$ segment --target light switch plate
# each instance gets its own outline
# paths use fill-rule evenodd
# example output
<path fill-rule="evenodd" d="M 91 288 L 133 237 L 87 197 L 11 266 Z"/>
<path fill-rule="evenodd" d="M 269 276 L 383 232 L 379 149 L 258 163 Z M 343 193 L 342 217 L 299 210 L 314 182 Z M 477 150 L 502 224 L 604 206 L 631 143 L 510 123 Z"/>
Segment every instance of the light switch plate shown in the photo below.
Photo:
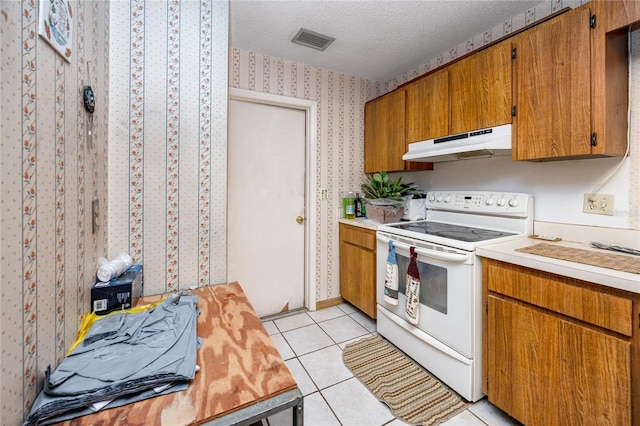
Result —
<path fill-rule="evenodd" d="M 91 215 L 92 221 L 91 219 L 92 227 L 92 234 L 95 234 L 98 229 L 100 224 L 100 220 L 99 201 L 98 199 L 94 199 L 96 200 L 92 200 L 91 209 Z"/>
<path fill-rule="evenodd" d="M 320 191 L 320 199 L 323 200 L 328 200 L 328 188 L 321 188 Z"/>

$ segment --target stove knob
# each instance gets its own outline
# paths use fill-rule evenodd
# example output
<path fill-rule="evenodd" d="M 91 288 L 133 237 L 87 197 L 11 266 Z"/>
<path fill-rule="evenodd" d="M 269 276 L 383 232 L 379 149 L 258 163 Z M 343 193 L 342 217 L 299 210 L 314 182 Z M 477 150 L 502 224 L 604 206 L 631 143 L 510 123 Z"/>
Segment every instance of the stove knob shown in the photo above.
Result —
<path fill-rule="evenodd" d="M 431 194 L 429 197 L 429 202 L 434 202 L 436 198 L 435 195 Z"/>
<path fill-rule="evenodd" d="M 507 202 L 505 198 L 503 197 L 501 197 L 497 202 L 497 206 L 502 207 L 503 205 L 504 207 Z"/>
<path fill-rule="evenodd" d="M 485 204 L 488 206 L 492 206 L 495 202 L 495 198 L 491 195 L 485 200 Z"/>
<path fill-rule="evenodd" d="M 442 195 L 438 195 L 437 199 L 435 200 L 439 203 L 443 201 L 443 199 Z"/>
<path fill-rule="evenodd" d="M 508 206 L 514 207 L 518 206 L 519 202 L 517 198 L 513 197 L 515 198 L 510 199 L 508 204 L 510 205 Z"/>
<path fill-rule="evenodd" d="M 444 200 L 445 203 L 449 203 L 451 201 L 451 197 L 450 194 L 446 194 Z"/>

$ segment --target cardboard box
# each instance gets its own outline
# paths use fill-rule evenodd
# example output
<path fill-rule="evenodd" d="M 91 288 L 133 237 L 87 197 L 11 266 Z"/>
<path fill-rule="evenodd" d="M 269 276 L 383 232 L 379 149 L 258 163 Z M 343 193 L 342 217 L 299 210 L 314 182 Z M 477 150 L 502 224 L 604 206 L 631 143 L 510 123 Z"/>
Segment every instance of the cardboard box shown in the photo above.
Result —
<path fill-rule="evenodd" d="M 133 265 L 118 277 L 114 278 L 107 283 L 102 283 L 98 282 L 91 288 L 91 303 L 92 311 L 99 315 L 103 315 L 111 312 L 115 310 L 122 310 L 131 308 L 133 304 L 143 293 L 143 276 L 142 265 Z"/>
<path fill-rule="evenodd" d="M 367 217 L 371 220 L 376 221 L 383 224 L 388 223 L 394 223 L 400 221 L 404 213 L 404 206 L 381 206 L 369 204 L 366 207 Z"/>

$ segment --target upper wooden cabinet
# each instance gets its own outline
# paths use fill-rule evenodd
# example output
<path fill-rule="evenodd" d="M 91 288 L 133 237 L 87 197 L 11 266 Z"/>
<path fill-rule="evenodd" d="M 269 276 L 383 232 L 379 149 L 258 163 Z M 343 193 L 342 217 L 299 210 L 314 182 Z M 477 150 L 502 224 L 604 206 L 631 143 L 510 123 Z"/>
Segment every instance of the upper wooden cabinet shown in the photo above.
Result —
<path fill-rule="evenodd" d="M 640 0 L 593 0 L 585 5 L 551 18 L 508 39 L 472 54 L 407 84 L 365 105 L 365 172 L 408 170 L 431 164 L 402 162 L 401 157 L 411 143 L 509 123 L 513 123 L 512 159 L 543 161 L 624 155 L 627 147 L 628 65 L 628 27 L 636 28 L 640 22 Z"/>
<path fill-rule="evenodd" d="M 547 160 L 624 155 L 626 148 L 628 74 L 627 36 L 626 29 L 609 33 L 605 30 L 611 19 L 621 21 L 619 9 L 624 2 L 611 2 L 618 6 L 588 4 L 554 18 L 516 36 L 512 39 L 515 56 L 513 96 L 518 115 L 514 119 L 514 134 L 512 156 L 513 160 Z M 629 19 L 634 19 L 627 13 L 623 13 Z M 598 20 L 603 21 L 603 25 L 598 25 Z"/>
<path fill-rule="evenodd" d="M 364 158 L 364 173 L 372 173 L 378 171 L 404 171 L 404 161 L 402 157 L 406 152 L 405 125 L 405 107 L 406 103 L 404 90 L 396 90 L 369 102 L 365 106 Z"/>
<path fill-rule="evenodd" d="M 517 108 L 512 154 L 513 160 L 547 159 L 586 155 L 591 153 L 591 130 L 590 65 L 590 12 L 588 8 L 580 8 L 559 16 L 514 37 L 512 46 L 515 50 L 514 101 Z"/>
<path fill-rule="evenodd" d="M 449 70 L 445 69 L 429 74 L 410 84 L 405 86 L 407 101 L 406 123 L 407 127 L 407 144 L 447 135 L 449 131 Z"/>
<path fill-rule="evenodd" d="M 501 42 L 455 63 L 448 67 L 450 79 L 450 121 L 449 134 L 455 134 L 495 126 L 511 123 L 512 89 L 512 75 L 511 42 Z"/>
<path fill-rule="evenodd" d="M 597 145 L 591 149 L 596 154 L 607 154 L 624 155 L 626 148 L 627 133 L 628 75 L 629 70 L 628 65 L 627 45 L 628 41 L 628 27 L 640 22 L 640 1 L 634 0 L 619 1 L 605 0 L 592 0 L 591 5 L 595 27 L 592 33 L 591 67 L 592 73 L 592 121 L 594 129 L 597 134 Z"/>
<path fill-rule="evenodd" d="M 393 172 L 411 170 L 431 170 L 434 166 L 430 163 L 406 162 L 401 158 L 408 151 L 406 136 L 406 93 L 404 89 L 398 89 L 365 104 L 364 164 L 364 173 L 370 173 L 381 171 Z"/>
<path fill-rule="evenodd" d="M 411 143 L 464 132 L 510 123 L 512 102 L 511 97 L 511 45 L 507 42 L 502 42 L 464 58 L 438 71 L 427 75 L 404 87 L 407 94 L 407 142 Z"/>

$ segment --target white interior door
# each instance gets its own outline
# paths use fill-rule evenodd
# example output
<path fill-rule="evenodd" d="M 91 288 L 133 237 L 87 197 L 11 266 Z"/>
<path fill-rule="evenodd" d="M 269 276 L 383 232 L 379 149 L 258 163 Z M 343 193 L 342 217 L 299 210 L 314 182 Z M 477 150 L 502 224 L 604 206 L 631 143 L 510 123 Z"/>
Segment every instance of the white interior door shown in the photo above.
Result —
<path fill-rule="evenodd" d="M 305 225 L 296 220 L 304 217 L 305 195 L 305 175 L 306 111 L 238 100 L 230 100 L 229 107 L 228 151 L 228 253 L 227 278 L 229 282 L 238 281 L 260 317 L 288 310 L 304 307 Z"/>

